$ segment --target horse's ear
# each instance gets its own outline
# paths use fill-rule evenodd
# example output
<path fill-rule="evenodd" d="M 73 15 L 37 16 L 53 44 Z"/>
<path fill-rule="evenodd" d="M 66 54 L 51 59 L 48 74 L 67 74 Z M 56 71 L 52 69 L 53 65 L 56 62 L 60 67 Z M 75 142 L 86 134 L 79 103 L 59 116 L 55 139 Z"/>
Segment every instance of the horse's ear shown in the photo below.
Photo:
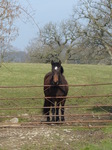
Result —
<path fill-rule="evenodd" d="M 59 60 L 59 64 L 61 65 L 61 60 Z"/>

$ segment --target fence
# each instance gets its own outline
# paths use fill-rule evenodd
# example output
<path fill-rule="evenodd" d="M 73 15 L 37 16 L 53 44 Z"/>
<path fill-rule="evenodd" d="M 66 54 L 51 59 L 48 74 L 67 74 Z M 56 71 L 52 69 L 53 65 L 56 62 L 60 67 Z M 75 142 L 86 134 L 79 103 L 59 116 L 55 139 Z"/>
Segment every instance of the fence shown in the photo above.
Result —
<path fill-rule="evenodd" d="M 112 83 L 101 83 L 97 84 L 88 84 L 68 85 L 69 87 L 69 92 L 68 96 L 64 97 L 58 96 L 60 97 L 54 97 L 55 98 L 66 98 L 66 105 L 64 106 L 65 110 L 65 115 L 64 115 L 66 120 L 64 122 L 58 121 L 60 122 L 47 122 L 45 121 L 46 119 L 44 115 L 42 115 L 43 104 L 44 98 L 50 99 L 51 97 L 44 97 L 43 92 L 43 85 L 38 85 L 16 86 L 0 86 L 0 126 L 1 128 L 6 127 L 17 127 L 21 128 L 30 127 L 37 127 L 37 125 L 46 124 L 54 124 L 59 125 L 57 124 L 66 125 L 72 125 L 76 126 L 93 128 L 102 127 L 107 127 L 105 126 L 111 127 L 112 125 Z M 12 119 L 16 118 L 19 122 L 14 123 L 13 124 Z M 49 117 L 52 117 L 51 113 Z M 60 86 L 64 86 L 66 85 L 62 85 Z"/>

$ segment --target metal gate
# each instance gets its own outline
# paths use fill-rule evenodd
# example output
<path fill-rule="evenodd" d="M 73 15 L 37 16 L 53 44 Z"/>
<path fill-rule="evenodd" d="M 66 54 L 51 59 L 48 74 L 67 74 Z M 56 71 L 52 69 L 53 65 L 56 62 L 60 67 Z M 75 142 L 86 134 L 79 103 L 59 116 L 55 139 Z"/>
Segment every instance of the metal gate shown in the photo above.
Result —
<path fill-rule="evenodd" d="M 112 127 L 112 90 L 111 92 L 112 87 L 112 83 L 100 83 L 98 84 L 88 84 L 68 85 L 69 87 L 69 93 L 66 97 L 66 103 L 64 107 L 65 109 L 65 121 L 63 122 L 60 121 L 56 122 L 46 122 L 46 119 L 42 112 L 44 98 L 45 98 L 43 94 L 43 85 L 37 85 L 15 86 L 0 86 L 0 128 L 9 127 L 20 128 L 37 127 L 37 126 L 42 124 L 53 125 L 61 125 L 84 127 L 94 128 L 107 127 Z M 65 98 L 65 97 L 54 97 L 57 98 Z M 49 99 L 53 97 L 45 97 Z M 63 86 L 65 85 L 60 85 Z"/>

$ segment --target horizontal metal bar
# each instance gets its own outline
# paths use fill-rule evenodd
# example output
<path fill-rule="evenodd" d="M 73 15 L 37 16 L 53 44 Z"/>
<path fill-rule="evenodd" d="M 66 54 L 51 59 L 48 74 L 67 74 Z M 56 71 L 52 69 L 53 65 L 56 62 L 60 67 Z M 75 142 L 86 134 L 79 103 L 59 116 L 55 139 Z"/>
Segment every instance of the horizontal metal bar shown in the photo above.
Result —
<path fill-rule="evenodd" d="M 1 90 L 3 88 L 32 88 L 43 87 L 54 86 L 56 85 L 26 85 L 22 86 L 0 86 Z M 88 86 L 94 86 L 107 85 L 112 85 L 112 83 L 97 83 L 93 84 L 73 84 L 65 85 L 67 84 L 63 85 L 57 85 L 60 86 L 67 86 L 72 87 L 85 86 L 83 87 Z"/>
<path fill-rule="evenodd" d="M 99 117 L 104 116 L 104 117 L 108 116 L 112 116 L 112 113 L 105 113 L 103 114 L 69 114 L 65 115 L 67 114 L 63 115 L 55 115 L 53 116 L 60 116 L 71 117 L 75 117 L 86 116 Z M 22 115 L 20 116 L 15 115 L 11 116 L 0 116 L 0 118 L 16 118 L 14 117 L 21 118 L 28 118 L 39 117 L 43 117 L 43 115 L 25 115 L 27 116 Z M 53 115 L 51 115 L 49 116 L 52 117 Z"/>
<path fill-rule="evenodd" d="M 14 97 L 10 98 L 12 97 L 8 98 L 0 98 L 0 100 L 17 100 L 30 99 L 34 100 L 37 99 L 66 99 L 79 98 L 83 98 L 81 99 L 88 98 L 92 98 L 105 97 L 112 97 L 112 94 L 107 94 L 103 95 L 88 95 L 82 96 L 84 95 L 80 96 L 58 96 L 54 97 L 56 96 L 52 97 L 51 96 L 43 97 Z"/>
<path fill-rule="evenodd" d="M 97 104 L 99 105 L 73 105 L 75 106 L 71 105 L 73 106 L 69 105 L 67 106 L 68 105 L 65 106 L 61 106 L 61 108 L 78 108 L 91 107 L 112 107 L 112 105 L 103 105 Z M 39 109 L 48 108 L 52 108 L 50 107 L 43 107 L 39 106 L 37 107 L 17 107 L 11 108 L 13 107 L 9 108 L 2 108 L 4 107 L 0 108 L 0 110 L 17 110 L 30 109 Z M 60 106 L 56 106 L 55 108 L 60 108 Z"/>
<path fill-rule="evenodd" d="M 72 120 L 70 121 L 66 121 L 62 122 L 64 121 L 52 122 L 47 122 L 43 121 L 39 122 L 41 121 L 35 122 L 29 122 L 21 123 L 21 125 L 33 125 L 34 124 L 35 125 L 39 123 L 42 124 L 57 124 L 70 123 L 111 123 L 112 121 L 112 120 Z"/>

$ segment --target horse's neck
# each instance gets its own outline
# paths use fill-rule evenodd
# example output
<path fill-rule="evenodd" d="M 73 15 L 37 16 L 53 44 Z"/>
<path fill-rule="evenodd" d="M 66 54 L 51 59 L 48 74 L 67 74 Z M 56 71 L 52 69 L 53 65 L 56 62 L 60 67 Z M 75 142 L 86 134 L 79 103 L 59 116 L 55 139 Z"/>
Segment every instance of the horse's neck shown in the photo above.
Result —
<path fill-rule="evenodd" d="M 44 84 L 49 85 L 50 83 L 50 81 L 52 77 L 52 72 L 50 72 L 46 74 L 44 78 Z"/>

